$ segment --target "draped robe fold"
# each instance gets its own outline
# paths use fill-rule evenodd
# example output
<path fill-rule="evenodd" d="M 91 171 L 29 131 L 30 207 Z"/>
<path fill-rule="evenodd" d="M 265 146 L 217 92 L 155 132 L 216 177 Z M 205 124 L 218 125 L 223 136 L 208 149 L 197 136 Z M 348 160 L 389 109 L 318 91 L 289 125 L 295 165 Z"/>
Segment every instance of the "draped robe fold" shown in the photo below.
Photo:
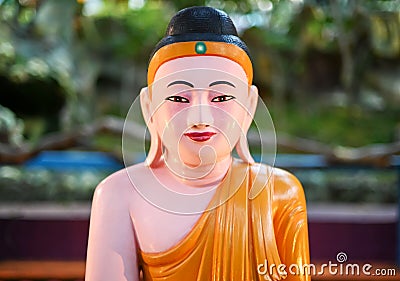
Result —
<path fill-rule="evenodd" d="M 285 172 L 283 176 L 276 176 L 272 168 L 261 164 L 249 165 L 234 159 L 231 167 L 210 203 L 208 210 L 204 212 L 186 237 L 170 249 L 164 252 L 156 253 L 147 253 L 139 251 L 139 262 L 145 281 L 206 280 L 218 281 L 269 280 L 279 280 L 287 277 L 287 280 L 310 280 L 307 276 L 299 274 L 295 275 L 287 274 L 290 264 L 294 263 L 300 266 L 309 263 L 307 223 L 304 194 L 301 186 L 293 176 Z M 276 267 L 281 264 L 285 265 L 285 273 Z"/>

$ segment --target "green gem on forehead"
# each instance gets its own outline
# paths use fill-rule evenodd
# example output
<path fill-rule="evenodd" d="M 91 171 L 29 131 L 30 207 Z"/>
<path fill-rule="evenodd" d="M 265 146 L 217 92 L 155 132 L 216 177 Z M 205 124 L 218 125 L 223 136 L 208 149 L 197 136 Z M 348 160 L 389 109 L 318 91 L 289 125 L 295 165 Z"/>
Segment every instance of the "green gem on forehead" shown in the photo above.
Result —
<path fill-rule="evenodd" d="M 198 54 L 202 54 L 206 53 L 207 47 L 206 49 L 206 44 L 203 42 L 197 42 L 195 46 L 195 52 Z"/>

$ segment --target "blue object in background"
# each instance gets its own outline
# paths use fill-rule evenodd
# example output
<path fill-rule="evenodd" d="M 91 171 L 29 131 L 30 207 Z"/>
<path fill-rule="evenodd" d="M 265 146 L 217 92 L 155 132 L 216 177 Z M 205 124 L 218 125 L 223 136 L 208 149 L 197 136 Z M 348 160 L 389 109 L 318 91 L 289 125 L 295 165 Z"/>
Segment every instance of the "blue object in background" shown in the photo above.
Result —
<path fill-rule="evenodd" d="M 114 171 L 124 168 L 123 164 L 108 154 L 103 152 L 87 151 L 43 151 L 37 156 L 25 162 L 24 166 L 27 168 L 45 168 L 51 170 L 59 171 L 72 170 L 101 170 Z"/>
<path fill-rule="evenodd" d="M 307 169 L 316 168 L 327 168 L 328 164 L 324 156 L 319 154 L 277 154 L 275 158 L 271 155 L 267 155 L 261 160 L 261 154 L 253 154 L 253 159 L 254 157 L 255 162 L 263 162 L 264 164 L 266 160 L 270 161 L 274 160 L 274 163 L 267 163 L 267 164 L 282 168 L 309 168 Z"/>

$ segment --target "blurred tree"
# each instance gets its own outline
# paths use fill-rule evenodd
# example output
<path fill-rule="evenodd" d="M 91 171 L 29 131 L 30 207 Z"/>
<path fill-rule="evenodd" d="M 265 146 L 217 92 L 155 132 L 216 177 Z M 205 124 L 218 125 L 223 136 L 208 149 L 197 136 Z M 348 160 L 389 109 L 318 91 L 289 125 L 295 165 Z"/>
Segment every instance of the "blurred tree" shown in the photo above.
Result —
<path fill-rule="evenodd" d="M 271 3 L 271 8 L 265 13 L 269 19 L 255 29 L 245 31 L 244 36 L 250 47 L 256 46 L 254 54 L 255 60 L 257 81 L 271 90 L 274 98 L 282 102 L 288 98 L 299 102 L 321 95 L 321 99 L 332 102 L 333 97 L 320 94 L 338 91 L 343 92 L 344 99 L 352 104 L 360 104 L 364 103 L 361 91 L 365 86 L 367 74 L 376 67 L 376 62 L 390 56 L 393 70 L 399 58 L 400 10 L 400 1 L 382 1 L 362 0 L 348 1 L 344 0 L 332 1 L 317 0 L 291 1 L 277 1 L 261 1 Z M 257 65 L 265 68 L 257 70 Z"/>
<path fill-rule="evenodd" d="M 13 1 L 0 1 L 0 84 L 3 90 L 0 96 L 0 103 L 8 107 L 21 116 L 39 116 L 45 120 L 45 131 L 52 131 L 60 129 L 60 120 L 63 120 L 64 128 L 83 122 L 90 118 L 90 112 L 87 108 L 91 94 L 90 85 L 92 81 L 93 67 L 87 63 L 89 55 L 82 47 L 82 43 L 76 40 L 74 28 L 76 17 L 80 12 L 79 5 L 74 1 L 65 0 L 55 1 Z M 63 110 L 64 116 L 60 116 Z"/>
<path fill-rule="evenodd" d="M 0 144 L 6 144 L 14 147 L 17 146 L 17 147 L 21 145 L 23 140 L 23 134 L 22 136 L 24 125 L 22 120 L 17 118 L 13 112 L 6 108 L 0 105 Z"/>
<path fill-rule="evenodd" d="M 154 46 L 163 35 L 169 19 L 179 9 L 193 5 L 207 5 L 222 9 L 229 13 L 252 52 L 255 71 L 255 82 L 261 89 L 263 97 L 279 105 L 277 111 L 283 112 L 293 104 L 301 104 L 306 113 L 311 107 L 320 106 L 319 100 L 326 105 L 357 106 L 381 110 L 399 101 L 398 84 L 400 52 L 400 1 L 346 0 L 331 1 L 327 0 L 248 0 L 244 1 L 196 0 L 187 1 L 175 0 L 58 0 L 26 0 L 22 1 L 0 0 L 0 85 L 4 90 L 0 95 L 0 104 L 7 106 L 19 115 L 39 115 L 47 120 L 47 131 L 59 129 L 59 119 L 64 129 L 88 121 L 98 114 L 115 113 L 124 116 L 129 106 L 146 82 L 147 60 Z M 25 122 L 26 128 L 30 128 L 30 122 Z"/>
<path fill-rule="evenodd" d="M 155 45 L 163 36 L 169 19 L 176 10 L 166 2 L 145 1 L 142 6 L 135 8 L 129 8 L 129 1 L 110 1 L 104 0 L 95 13 L 80 18 L 80 34 L 85 41 L 86 47 L 94 57 L 99 66 L 96 84 L 96 102 L 99 111 L 124 116 L 133 100 L 140 91 L 140 88 L 146 85 L 146 72 L 148 59 Z"/>

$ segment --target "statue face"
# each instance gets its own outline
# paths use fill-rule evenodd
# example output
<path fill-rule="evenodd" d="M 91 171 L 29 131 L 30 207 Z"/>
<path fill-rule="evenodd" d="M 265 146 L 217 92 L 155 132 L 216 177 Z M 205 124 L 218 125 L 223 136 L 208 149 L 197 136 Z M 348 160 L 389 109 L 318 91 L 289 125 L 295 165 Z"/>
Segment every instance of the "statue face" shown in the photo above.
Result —
<path fill-rule="evenodd" d="M 163 145 L 169 155 L 174 155 L 176 161 L 182 162 L 189 166 L 195 167 L 201 164 L 213 164 L 229 156 L 241 135 L 246 135 L 257 101 L 257 93 L 252 92 L 252 87 L 248 86 L 246 74 L 240 65 L 228 59 L 220 57 L 202 56 L 200 57 L 187 57 L 175 59 L 165 63 L 160 67 L 155 76 L 155 82 L 148 87 L 151 92 L 150 104 L 148 107 L 155 127 Z"/>

